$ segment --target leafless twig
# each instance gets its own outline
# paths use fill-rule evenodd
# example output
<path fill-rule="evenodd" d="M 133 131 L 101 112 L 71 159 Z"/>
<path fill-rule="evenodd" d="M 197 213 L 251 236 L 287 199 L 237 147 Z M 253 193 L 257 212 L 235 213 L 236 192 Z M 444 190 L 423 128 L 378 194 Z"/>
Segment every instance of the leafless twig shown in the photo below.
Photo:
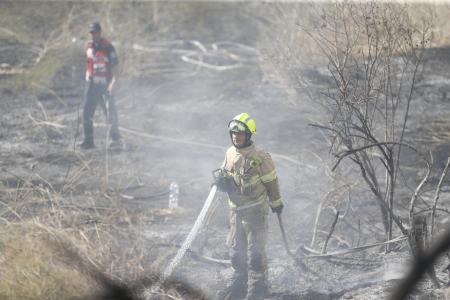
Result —
<path fill-rule="evenodd" d="M 338 211 L 337 211 L 334 219 L 329 232 L 324 242 L 324 244 L 322 248 L 321 254 L 325 254 L 326 252 L 327 245 L 329 240 L 333 233 L 339 217 L 340 212 Z"/>
<path fill-rule="evenodd" d="M 433 205 L 431 218 L 431 222 L 430 227 L 431 225 L 430 234 L 430 239 L 431 241 L 434 233 L 435 221 L 435 219 L 437 206 L 441 189 L 442 184 L 447 174 L 450 163 L 450 156 L 447 160 L 446 164 L 442 173 L 440 179 L 436 188 L 435 195 L 433 201 Z"/>

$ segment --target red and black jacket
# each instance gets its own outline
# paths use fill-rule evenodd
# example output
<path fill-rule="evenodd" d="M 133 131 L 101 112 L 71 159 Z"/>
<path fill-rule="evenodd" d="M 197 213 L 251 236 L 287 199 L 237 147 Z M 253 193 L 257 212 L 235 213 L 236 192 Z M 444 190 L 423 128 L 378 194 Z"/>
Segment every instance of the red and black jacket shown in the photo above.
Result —
<path fill-rule="evenodd" d="M 112 67 L 118 64 L 118 58 L 115 50 L 111 43 L 107 39 L 103 38 L 97 43 L 90 41 L 88 43 L 86 52 L 87 56 L 86 73 L 86 81 L 91 82 L 95 84 L 108 84 L 111 80 L 113 74 L 112 71 Z"/>

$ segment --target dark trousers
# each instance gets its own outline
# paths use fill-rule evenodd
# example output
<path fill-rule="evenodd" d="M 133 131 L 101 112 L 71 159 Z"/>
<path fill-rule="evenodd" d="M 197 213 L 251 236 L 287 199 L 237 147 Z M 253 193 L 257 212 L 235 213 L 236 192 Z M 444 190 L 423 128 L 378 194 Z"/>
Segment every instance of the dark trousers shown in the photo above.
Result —
<path fill-rule="evenodd" d="M 118 127 L 118 116 L 115 103 L 113 96 L 109 94 L 107 90 L 107 86 L 102 84 L 98 84 L 88 83 L 86 91 L 84 107 L 83 108 L 83 125 L 85 142 L 90 143 L 94 143 L 93 123 L 93 119 L 97 105 L 99 104 L 106 108 L 106 103 L 108 108 L 108 121 L 111 125 L 110 132 L 111 139 L 114 141 L 118 141 L 120 138 Z"/>

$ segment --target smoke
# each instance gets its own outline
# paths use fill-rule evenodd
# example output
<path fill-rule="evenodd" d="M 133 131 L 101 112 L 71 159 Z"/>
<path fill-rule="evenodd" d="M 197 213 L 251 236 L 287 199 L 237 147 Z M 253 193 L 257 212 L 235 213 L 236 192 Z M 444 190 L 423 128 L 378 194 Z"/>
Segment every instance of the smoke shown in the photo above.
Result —
<path fill-rule="evenodd" d="M 157 24 L 153 24 L 151 37 L 143 33 L 132 38 L 128 36 L 123 40 L 112 37 L 111 42 L 116 44 L 119 55 L 122 59 L 121 74 L 117 83 L 116 97 L 120 123 L 127 148 L 131 150 L 129 154 L 121 154 L 129 161 L 134 173 L 140 175 L 144 183 L 158 181 L 166 189 L 172 180 L 180 184 L 179 206 L 198 212 L 202 206 L 212 181 L 211 171 L 219 167 L 223 160 L 226 148 L 231 145 L 227 128 L 228 121 L 238 113 L 247 112 L 256 120 L 257 132 L 253 138 L 256 145 L 272 154 L 279 178 L 287 230 L 292 246 L 296 248 L 309 239 L 312 233 L 316 208 L 322 193 L 328 190 L 331 182 L 327 169 L 325 141 L 319 132 L 312 129 L 307 123 L 318 120 L 320 109 L 302 97 L 294 105 L 284 89 L 268 76 L 268 70 L 262 68 L 263 58 L 257 47 L 259 24 L 254 18 L 243 19 L 241 12 L 248 12 L 250 5 L 237 3 L 227 5 L 221 3 L 196 5 L 187 9 L 192 18 L 199 18 L 198 24 L 192 24 L 192 20 L 185 16 L 177 24 L 184 22 L 189 27 L 181 29 L 174 40 L 172 30 L 165 40 L 154 32 L 170 26 L 173 19 L 165 19 L 159 15 Z M 203 253 L 219 256 L 226 252 L 225 241 L 228 211 L 225 199 L 221 199 L 221 203 L 212 218 L 211 225 L 196 244 L 202 244 Z M 203 266 L 194 266 L 195 273 L 216 273 L 202 282 L 181 264 L 175 274 L 210 291 L 214 289 L 222 276 L 223 268 L 215 268 L 210 271 Z M 269 255 L 274 259 L 286 259 L 283 252 L 270 246 L 281 242 L 276 218 L 270 218 Z M 193 213 L 173 221 L 182 225 L 180 233 L 173 242 L 181 244 L 194 220 Z M 223 5 L 229 10 L 221 11 L 219 18 L 213 19 Z M 162 230 L 171 230 L 168 223 Z M 113 31 L 116 37 L 120 37 L 117 31 Z M 152 228 L 141 228 L 148 232 Z M 295 228 L 305 228 L 299 232 Z"/>
<path fill-rule="evenodd" d="M 293 99 L 282 76 L 267 67 L 260 43 L 266 30 L 255 11 L 260 13 L 271 7 L 254 3 L 140 2 L 123 3 L 114 2 L 87 2 L 59 4 L 65 21 L 53 31 L 45 30 L 39 38 L 65 52 L 64 42 L 79 48 L 71 52 L 71 86 L 77 85 L 77 105 L 81 105 L 82 74 L 74 80 L 73 72 L 83 74 L 84 44 L 87 38 L 86 27 L 92 20 L 100 20 L 106 37 L 116 46 L 120 61 L 117 82 L 114 90 L 125 147 L 122 153 L 102 152 L 108 141 L 107 129 L 100 108 L 95 115 L 98 156 L 86 154 L 87 159 L 95 160 L 93 166 L 106 172 L 105 191 L 119 195 L 121 204 L 130 213 L 148 214 L 148 207 L 164 210 L 168 204 L 168 194 L 164 195 L 172 181 L 177 181 L 180 187 L 179 211 L 162 214 L 148 221 L 124 228 L 140 238 L 147 247 L 168 246 L 172 250 L 182 243 L 189 231 L 209 191 L 212 180 L 211 171 L 221 166 L 226 148 L 231 145 L 227 128 L 228 121 L 239 113 L 248 112 L 256 121 L 257 133 L 253 138 L 256 145 L 272 154 L 280 182 L 282 199 L 285 205 L 283 216 L 290 245 L 295 250 L 311 241 L 317 209 L 322 200 L 327 207 L 321 216 L 318 231 L 322 238 L 325 231 L 329 229 L 328 218 L 333 208 L 351 211 L 365 202 L 352 200 L 346 188 L 341 194 L 327 198 L 328 191 L 343 185 L 339 178 L 330 173 L 326 136 L 308 124 L 322 121 L 322 109 L 309 99 L 306 92 L 296 90 Z M 194 297 L 200 297 L 213 292 L 223 277 L 223 267 L 195 262 L 186 257 L 176 270 L 173 284 Z M 294 282 L 297 289 L 322 284 L 312 282 L 298 270 L 292 270 L 291 262 L 284 252 L 276 218 L 271 217 L 268 251 L 271 262 L 279 267 L 271 278 L 282 291 L 288 289 L 286 282 Z M 194 250 L 216 258 L 227 259 L 225 241 L 228 210 L 225 197 L 221 194 L 220 204 L 210 220 L 210 224 L 193 243 Z M 152 284 L 158 277 L 157 272 L 149 273 L 148 278 L 129 283 L 118 280 L 89 265 L 81 265 L 82 269 L 102 287 L 103 291 L 96 299 L 136 299 L 135 291 Z M 330 240 L 330 247 L 346 247 L 357 240 L 348 241 L 343 233 L 357 230 L 346 223 L 339 232 L 344 238 Z M 159 266 L 163 267 L 171 252 L 162 250 Z M 116 247 L 125 253 L 131 245 L 118 242 Z M 72 262 L 84 260 L 72 253 L 66 253 Z M 64 112 L 73 116 L 66 119 L 76 125 L 76 112 Z M 330 288 L 340 287 L 338 280 L 331 280 Z M 374 232 L 362 232 L 370 236 Z M 199 292 L 198 285 L 205 291 Z"/>

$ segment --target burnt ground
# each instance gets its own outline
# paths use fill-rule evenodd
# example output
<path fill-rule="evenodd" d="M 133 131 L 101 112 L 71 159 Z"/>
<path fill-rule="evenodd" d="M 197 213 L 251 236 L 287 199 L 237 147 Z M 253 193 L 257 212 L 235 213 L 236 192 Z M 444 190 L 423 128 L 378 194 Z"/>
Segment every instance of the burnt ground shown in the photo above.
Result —
<path fill-rule="evenodd" d="M 257 125 L 256 144 L 273 154 L 279 177 L 285 209 L 283 217 L 291 248 L 296 251 L 302 245 L 310 246 L 316 210 L 336 179 L 328 174 L 331 163 L 324 135 L 307 124 L 325 120 L 321 108 L 300 91 L 294 102 L 276 79 L 260 68 L 261 59 L 253 43 L 229 41 L 225 44 L 199 40 L 205 51 L 190 43 L 145 41 L 132 49 L 143 56 L 133 75 L 121 76 L 115 94 L 125 148 L 117 153 L 108 151 L 107 125 L 101 109 L 97 109 L 95 133 L 97 149 L 81 152 L 75 145 L 81 140 L 82 78 L 82 58 L 63 66 L 47 84 L 36 83 L 27 89 L 21 89 L 21 78 L 16 75 L 3 74 L 0 88 L 1 102 L 0 158 L 2 169 L 0 176 L 2 201 L 14 207 L 23 219 L 52 208 L 52 203 L 39 202 L 28 205 L 19 202 L 27 199 L 25 195 L 16 193 L 26 187 L 46 190 L 59 195 L 58 206 L 83 213 L 83 222 L 96 222 L 95 209 L 117 207 L 127 213 L 112 218 L 105 230 L 122 232 L 153 251 L 149 257 L 160 270 L 168 263 L 188 233 L 208 193 L 212 178 L 211 171 L 220 165 L 226 148 L 230 144 L 226 126 L 230 118 L 245 110 L 255 118 Z M 326 258 L 302 258 L 309 270 L 296 266 L 285 253 L 276 219 L 271 215 L 268 247 L 269 277 L 272 287 L 271 299 L 385 299 L 401 277 L 408 262 L 406 245 L 399 243 L 394 252 L 388 255 L 383 254 L 381 246 L 360 252 Z M 449 147 L 448 134 L 449 82 L 447 78 L 449 49 L 430 49 L 426 66 L 419 82 L 412 112 L 408 139 L 426 149 L 425 144 L 433 149 L 439 170 L 445 162 Z M 351 203 L 339 204 L 349 207 L 349 217 L 341 222 L 328 248 L 331 252 L 351 247 L 383 241 L 382 225 L 364 213 L 377 208 L 367 200 L 369 193 L 359 190 Z M 223 195 L 219 195 L 217 207 L 191 248 L 197 255 L 227 260 L 225 244 L 228 212 Z M 211 297 L 227 273 L 225 266 L 187 255 L 176 270 L 175 275 L 191 285 L 198 287 Z M 14 67 L 21 60 L 33 60 L 34 53 L 2 51 L 0 61 Z M 430 282 L 424 281 L 413 299 L 442 299 L 443 290 L 432 290 Z M 168 210 L 168 186 L 173 180 L 180 184 L 179 209 Z M 319 251 L 331 222 L 324 211 L 321 219 L 319 235 L 313 247 Z M 158 64 L 145 61 L 146 49 L 159 50 Z M 118 243 L 112 251 L 118 253 L 128 251 L 129 243 Z M 314 75 L 314 81 L 320 89 L 329 79 Z M 190 60 L 179 54 L 188 49 L 194 58 Z M 119 53 L 132 50 L 122 45 L 118 47 Z M 444 205 L 449 199 L 445 192 L 442 197 Z M 10 41 L 11 47 L 23 47 Z M 83 47 L 81 42 L 70 47 Z M 74 56 L 83 54 L 74 50 Z M 195 60 L 203 57 L 202 64 Z M 224 41 L 220 35 L 216 41 Z"/>

